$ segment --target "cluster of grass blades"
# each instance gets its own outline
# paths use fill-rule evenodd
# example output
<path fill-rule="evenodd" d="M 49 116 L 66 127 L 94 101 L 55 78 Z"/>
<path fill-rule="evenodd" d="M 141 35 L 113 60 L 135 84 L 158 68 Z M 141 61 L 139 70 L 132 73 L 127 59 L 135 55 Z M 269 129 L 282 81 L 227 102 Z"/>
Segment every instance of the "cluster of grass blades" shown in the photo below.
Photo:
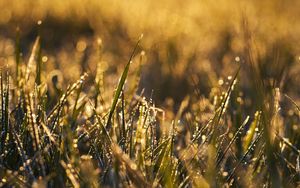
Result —
<path fill-rule="evenodd" d="M 260 102 L 255 114 L 245 114 L 236 110 L 236 106 L 242 107 L 241 98 L 234 95 L 239 92 L 240 66 L 233 77 L 229 77 L 224 90 L 221 86 L 211 99 L 197 98 L 192 94 L 184 99 L 174 119 L 166 119 L 164 110 L 156 107 L 153 101 L 135 93 L 128 95 L 125 88 L 129 70 L 139 47 L 140 37 L 125 68 L 114 93 L 107 94 L 113 97 L 111 102 L 103 100 L 105 89 L 103 72 L 84 74 L 59 95 L 59 98 L 55 104 L 51 104 L 51 96 L 48 92 L 48 85 L 42 80 L 41 47 L 38 37 L 33 47 L 28 63 L 20 62 L 18 40 L 16 47 L 16 72 L 2 71 L 0 79 L 1 112 L 0 141 L 0 185 L 15 187 L 97 187 L 101 186 L 120 187 L 217 187 L 225 186 L 242 187 L 278 187 L 283 186 L 294 187 L 300 184 L 299 148 L 286 137 L 291 129 L 275 126 L 279 113 L 279 89 L 266 93 L 257 92 Z M 205 108 L 210 108 L 211 112 L 205 115 L 207 120 L 200 120 Z M 84 86 L 88 80 L 92 80 L 89 87 Z M 263 90 L 257 77 L 258 89 Z M 296 107 L 300 113 L 297 103 L 289 98 Z M 293 140 L 299 139 L 299 135 L 295 134 Z M 208 105 L 204 106 L 203 100 L 207 101 Z M 234 121 L 238 116 L 240 121 Z"/>

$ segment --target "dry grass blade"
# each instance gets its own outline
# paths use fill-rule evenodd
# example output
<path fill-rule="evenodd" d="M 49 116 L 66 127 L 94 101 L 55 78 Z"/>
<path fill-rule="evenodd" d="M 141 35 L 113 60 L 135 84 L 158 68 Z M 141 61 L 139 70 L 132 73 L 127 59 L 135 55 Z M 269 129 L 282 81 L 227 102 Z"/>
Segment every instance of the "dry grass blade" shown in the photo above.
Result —
<path fill-rule="evenodd" d="M 300 154 L 300 150 L 298 149 L 297 148 L 297 147 L 292 144 L 289 140 L 283 137 L 278 134 L 276 134 L 276 137 L 280 139 L 278 140 L 280 140 L 286 145 L 290 148 L 291 148 L 293 152 L 295 152 L 298 156 Z"/>
<path fill-rule="evenodd" d="M 28 104 L 27 107 L 27 113 L 30 126 L 31 124 L 30 132 L 34 141 L 33 147 L 36 151 L 40 150 L 40 144 L 39 131 L 39 127 L 37 126 L 36 117 L 36 116 L 33 111 L 33 103 L 32 99 L 33 97 L 28 95 L 26 103 Z"/>
<path fill-rule="evenodd" d="M 77 175 L 72 172 L 73 170 L 71 165 L 70 164 L 66 164 L 64 161 L 60 161 L 61 166 L 64 168 L 67 176 L 71 182 L 74 188 L 79 188 L 80 186 L 80 185 Z"/>
<path fill-rule="evenodd" d="M 300 108 L 294 100 L 286 94 L 285 93 L 285 97 L 286 97 L 294 104 L 298 111 L 299 112 L 300 112 Z"/>
<path fill-rule="evenodd" d="M 130 160 L 129 156 L 124 153 L 123 152 L 122 150 L 117 144 L 113 143 L 111 149 L 112 147 L 112 152 L 114 156 L 126 166 L 126 169 L 130 178 L 134 184 L 138 187 L 150 187 L 150 185 L 142 174 L 143 173 L 139 171 L 136 164 L 131 160 Z"/>
<path fill-rule="evenodd" d="M 27 83 L 26 85 L 30 84 L 31 85 L 26 87 L 29 87 L 27 88 L 32 90 L 35 79 L 36 75 L 36 70 L 37 68 L 35 59 L 38 53 L 39 47 L 40 38 L 38 37 L 37 37 L 34 43 L 29 60 L 27 66 L 25 78 L 26 83 Z"/>

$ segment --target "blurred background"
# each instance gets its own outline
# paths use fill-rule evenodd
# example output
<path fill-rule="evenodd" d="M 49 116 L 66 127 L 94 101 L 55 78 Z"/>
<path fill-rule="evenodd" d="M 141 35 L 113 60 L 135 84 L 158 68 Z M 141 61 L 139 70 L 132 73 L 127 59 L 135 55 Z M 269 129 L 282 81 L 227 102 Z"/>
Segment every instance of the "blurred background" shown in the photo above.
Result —
<path fill-rule="evenodd" d="M 246 100 L 253 101 L 251 92 L 255 92 L 250 83 L 252 75 L 249 71 L 246 55 L 248 48 L 247 43 L 251 42 L 251 46 L 255 51 L 260 74 L 271 87 L 280 87 L 282 92 L 290 95 L 297 101 L 299 94 L 299 64 L 300 10 L 300 2 L 287 0 L 265 0 L 261 1 L 231 0 L 202 1 L 186 0 L 161 0 L 157 1 L 135 0 L 63 0 L 9 0 L 0 0 L 0 65 L 10 67 L 14 63 L 15 55 L 15 44 L 19 36 L 23 63 L 27 62 L 31 47 L 37 36 L 41 35 L 43 70 L 49 75 L 60 75 L 59 79 L 63 86 L 75 80 L 84 72 L 96 74 L 97 64 L 101 61 L 106 73 L 106 82 L 114 87 L 130 56 L 136 42 L 140 35 L 144 35 L 139 51 L 144 50 L 139 91 L 145 88 L 144 95 L 153 97 L 156 103 L 176 108 L 187 94 L 209 97 L 214 87 L 218 87 L 226 83 L 227 78 L 235 73 L 240 63 L 242 66 L 240 87 L 244 93 Z M 132 70 L 139 69 L 139 54 L 137 54 Z"/>

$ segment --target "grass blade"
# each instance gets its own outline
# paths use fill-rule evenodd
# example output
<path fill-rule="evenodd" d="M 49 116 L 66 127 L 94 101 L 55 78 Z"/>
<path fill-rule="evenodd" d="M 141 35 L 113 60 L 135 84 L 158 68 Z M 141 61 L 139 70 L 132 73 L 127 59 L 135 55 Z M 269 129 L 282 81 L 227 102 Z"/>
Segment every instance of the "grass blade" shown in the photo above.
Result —
<path fill-rule="evenodd" d="M 132 59 L 136 51 L 141 40 L 143 35 L 141 35 L 141 36 L 137 42 L 133 51 L 127 64 L 126 65 L 119 82 L 113 100 L 108 117 L 106 125 L 107 130 L 108 129 L 110 129 L 111 125 L 112 116 L 113 116 L 117 103 L 122 91 L 124 85 L 126 80 L 130 65 L 132 63 Z"/>

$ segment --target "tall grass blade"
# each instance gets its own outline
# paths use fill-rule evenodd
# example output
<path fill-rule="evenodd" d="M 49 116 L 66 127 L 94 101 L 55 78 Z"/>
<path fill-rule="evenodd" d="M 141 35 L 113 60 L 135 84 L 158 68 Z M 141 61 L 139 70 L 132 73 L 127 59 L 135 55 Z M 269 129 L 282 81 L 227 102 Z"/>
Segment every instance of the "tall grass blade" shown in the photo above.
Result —
<path fill-rule="evenodd" d="M 118 101 L 121 94 L 121 92 L 125 83 L 130 66 L 131 62 L 132 64 L 132 59 L 134 56 L 137 49 L 142 38 L 142 34 L 141 36 L 138 40 L 131 55 L 127 64 L 126 65 L 124 70 L 122 74 L 116 90 L 115 94 L 113 98 L 113 100 L 109 113 L 106 125 L 107 130 L 108 129 L 110 129 L 111 125 L 112 118 Z"/>

